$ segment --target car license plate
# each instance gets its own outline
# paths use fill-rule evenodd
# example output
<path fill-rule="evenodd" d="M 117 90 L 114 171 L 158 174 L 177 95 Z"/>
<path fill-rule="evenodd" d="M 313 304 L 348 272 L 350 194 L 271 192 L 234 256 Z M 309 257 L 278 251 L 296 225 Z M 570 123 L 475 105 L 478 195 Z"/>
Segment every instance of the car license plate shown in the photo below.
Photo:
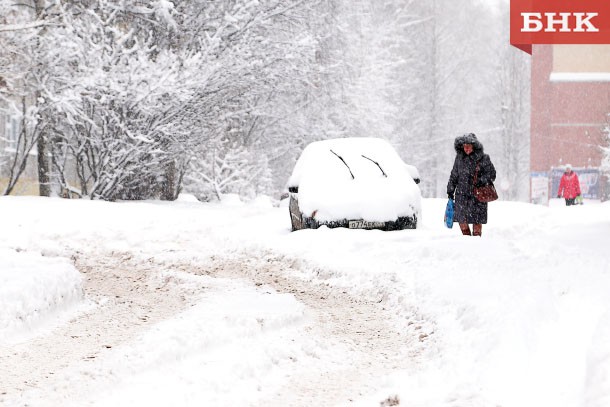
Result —
<path fill-rule="evenodd" d="M 353 220 L 349 221 L 349 228 L 352 229 L 363 229 L 382 228 L 385 226 L 385 222 L 376 222 L 360 220 Z"/>

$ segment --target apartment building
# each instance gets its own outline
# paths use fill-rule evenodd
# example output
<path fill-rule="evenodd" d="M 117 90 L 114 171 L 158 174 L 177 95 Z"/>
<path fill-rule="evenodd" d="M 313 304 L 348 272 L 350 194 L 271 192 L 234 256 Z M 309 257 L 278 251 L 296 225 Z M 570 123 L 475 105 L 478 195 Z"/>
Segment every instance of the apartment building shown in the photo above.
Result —
<path fill-rule="evenodd" d="M 530 158 L 531 180 L 531 202 L 547 204 L 549 198 L 556 194 L 559 181 L 565 165 L 571 164 L 580 177 L 583 196 L 590 199 L 608 199 L 608 189 L 600 169 L 602 153 L 599 147 L 604 143 L 604 129 L 608 124 L 610 109 L 610 45 L 534 45 L 532 50 L 531 101 L 531 135 Z"/>

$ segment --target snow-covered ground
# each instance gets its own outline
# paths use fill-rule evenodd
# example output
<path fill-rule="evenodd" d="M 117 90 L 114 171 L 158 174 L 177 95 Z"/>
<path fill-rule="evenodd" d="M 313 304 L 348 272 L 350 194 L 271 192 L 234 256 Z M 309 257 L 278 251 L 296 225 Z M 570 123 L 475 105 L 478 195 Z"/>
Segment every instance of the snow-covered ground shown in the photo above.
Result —
<path fill-rule="evenodd" d="M 510 202 L 492 202 L 482 238 L 462 237 L 458 228 L 446 229 L 443 224 L 444 199 L 422 199 L 422 218 L 419 229 L 389 232 L 322 228 L 291 233 L 287 207 L 274 208 L 265 198 L 246 204 L 228 200 L 223 204 L 204 204 L 185 198 L 177 202 L 108 202 L 20 197 L 0 197 L 0 405 L 5 406 L 168 406 L 236 405 L 245 406 L 379 405 L 489 407 L 608 407 L 610 401 L 610 203 L 586 202 L 583 206 L 569 207 L 554 199 L 549 207 Z"/>

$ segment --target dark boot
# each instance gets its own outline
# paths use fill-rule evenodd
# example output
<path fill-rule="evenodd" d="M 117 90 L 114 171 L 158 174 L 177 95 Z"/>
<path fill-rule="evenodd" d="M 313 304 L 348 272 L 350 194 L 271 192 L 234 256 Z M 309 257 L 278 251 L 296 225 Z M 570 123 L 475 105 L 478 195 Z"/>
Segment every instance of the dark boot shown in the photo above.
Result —
<path fill-rule="evenodd" d="M 467 235 L 470 236 L 471 234 L 471 232 L 468 224 L 466 223 L 459 223 L 460 228 L 463 235 Z"/>
<path fill-rule="evenodd" d="M 473 224 L 473 236 L 481 236 L 482 234 L 482 224 Z"/>

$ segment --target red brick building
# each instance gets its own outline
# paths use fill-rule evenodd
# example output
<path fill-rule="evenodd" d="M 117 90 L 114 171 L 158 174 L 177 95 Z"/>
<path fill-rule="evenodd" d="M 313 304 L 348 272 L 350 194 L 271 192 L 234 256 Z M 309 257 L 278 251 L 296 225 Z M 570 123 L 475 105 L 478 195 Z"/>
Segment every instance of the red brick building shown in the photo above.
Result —
<path fill-rule="evenodd" d="M 545 178 L 550 190 L 547 194 L 554 196 L 554 180 L 561 172 L 562 166 L 569 163 L 575 168 L 577 173 L 582 173 L 585 179 L 581 179 L 581 184 L 597 182 L 597 185 L 585 185 L 585 198 L 600 199 L 604 193 L 604 183 L 600 182 L 599 169 L 602 155 L 599 146 L 603 144 L 603 129 L 607 122 L 610 111 L 610 45 L 535 45 L 532 52 L 531 101 L 531 136 L 530 167 L 532 174 L 532 184 L 531 197 L 534 202 L 544 203 L 546 198 L 543 193 Z"/>

